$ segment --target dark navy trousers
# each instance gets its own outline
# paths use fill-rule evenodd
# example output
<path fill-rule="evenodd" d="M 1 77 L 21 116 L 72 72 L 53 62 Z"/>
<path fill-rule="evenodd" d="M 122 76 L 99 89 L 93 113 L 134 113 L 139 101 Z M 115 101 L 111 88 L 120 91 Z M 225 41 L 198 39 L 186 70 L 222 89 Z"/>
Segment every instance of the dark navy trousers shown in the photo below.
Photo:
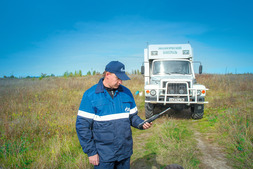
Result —
<path fill-rule="evenodd" d="M 94 169 L 130 169 L 130 157 L 125 159 L 124 159 L 120 161 L 108 162 L 99 162 L 99 165 L 98 166 L 94 166 Z"/>

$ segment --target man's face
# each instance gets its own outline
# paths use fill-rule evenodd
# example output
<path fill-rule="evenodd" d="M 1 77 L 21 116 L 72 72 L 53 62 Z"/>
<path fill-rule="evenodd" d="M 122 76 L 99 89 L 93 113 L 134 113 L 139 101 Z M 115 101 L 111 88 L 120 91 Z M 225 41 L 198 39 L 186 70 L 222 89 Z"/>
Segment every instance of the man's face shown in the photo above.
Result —
<path fill-rule="evenodd" d="M 117 89 L 118 88 L 121 83 L 122 85 L 122 80 L 117 77 L 114 73 L 110 73 L 108 72 L 107 76 L 108 80 L 107 83 L 108 81 L 108 85 L 110 88 Z"/>

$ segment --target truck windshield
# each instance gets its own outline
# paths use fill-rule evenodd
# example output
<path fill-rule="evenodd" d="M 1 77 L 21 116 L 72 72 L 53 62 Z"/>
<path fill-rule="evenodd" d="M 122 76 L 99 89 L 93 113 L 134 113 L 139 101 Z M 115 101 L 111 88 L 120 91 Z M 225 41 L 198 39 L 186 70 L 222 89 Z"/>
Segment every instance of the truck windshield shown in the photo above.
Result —
<path fill-rule="evenodd" d="M 153 64 L 153 75 L 173 74 L 191 74 L 190 63 L 191 62 L 185 61 L 175 61 L 167 60 L 165 61 L 154 61 Z"/>

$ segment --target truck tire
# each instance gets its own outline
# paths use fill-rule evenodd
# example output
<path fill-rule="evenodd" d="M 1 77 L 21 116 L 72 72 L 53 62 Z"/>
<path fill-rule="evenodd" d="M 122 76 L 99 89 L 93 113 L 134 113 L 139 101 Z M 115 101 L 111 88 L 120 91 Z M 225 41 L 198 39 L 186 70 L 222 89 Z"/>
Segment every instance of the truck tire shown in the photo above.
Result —
<path fill-rule="evenodd" d="M 201 106 L 199 105 L 193 105 L 195 106 L 191 107 L 191 111 L 192 115 L 191 113 L 192 119 L 198 120 L 196 119 L 202 119 L 204 114 L 204 105 L 201 105 L 203 107 L 200 109 L 198 109 L 198 106 Z"/>
<path fill-rule="evenodd" d="M 154 105 L 150 103 L 145 103 L 145 115 L 146 119 L 147 119 L 153 116 L 154 114 Z"/>

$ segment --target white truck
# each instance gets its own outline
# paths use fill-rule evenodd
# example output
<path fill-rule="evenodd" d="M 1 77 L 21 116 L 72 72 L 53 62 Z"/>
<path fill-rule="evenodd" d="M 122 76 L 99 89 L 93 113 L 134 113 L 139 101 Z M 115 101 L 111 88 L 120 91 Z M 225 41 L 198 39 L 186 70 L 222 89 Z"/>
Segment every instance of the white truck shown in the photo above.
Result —
<path fill-rule="evenodd" d="M 203 118 L 204 110 L 204 106 L 205 100 L 206 90 L 209 90 L 203 85 L 197 84 L 194 72 L 193 63 L 193 53 L 192 48 L 190 44 L 164 44 L 160 45 L 148 45 L 146 49 L 144 49 L 144 64 L 141 68 L 141 73 L 144 74 L 145 82 L 145 115 L 147 119 L 151 117 L 155 114 L 155 107 L 170 107 L 175 110 L 178 111 L 191 108 L 191 115 L 193 119 L 199 119 Z M 200 63 L 199 70 L 199 74 L 203 73 L 202 72 L 202 66 L 200 62 L 197 63 Z"/>

